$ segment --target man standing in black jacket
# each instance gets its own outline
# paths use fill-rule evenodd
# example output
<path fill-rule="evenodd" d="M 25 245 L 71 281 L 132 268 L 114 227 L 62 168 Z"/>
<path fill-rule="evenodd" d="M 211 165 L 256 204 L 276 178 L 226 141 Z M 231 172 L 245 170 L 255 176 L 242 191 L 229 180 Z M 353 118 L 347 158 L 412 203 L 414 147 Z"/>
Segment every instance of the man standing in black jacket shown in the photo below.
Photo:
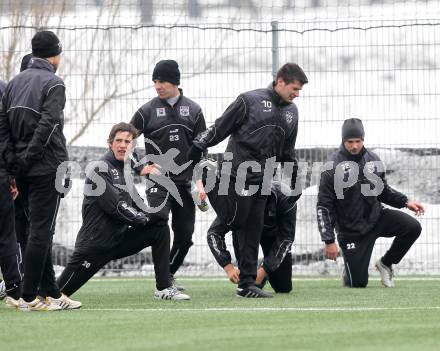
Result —
<path fill-rule="evenodd" d="M 218 186 L 209 192 L 209 198 L 220 220 L 237 232 L 240 252 L 240 280 L 236 296 L 247 297 L 272 297 L 255 286 L 260 238 L 263 227 L 264 213 L 271 182 L 277 162 L 282 162 L 285 170 L 289 168 L 293 187 L 296 179 L 295 169 L 297 164 L 295 158 L 295 145 L 298 128 L 298 110 L 293 101 L 298 96 L 301 89 L 308 81 L 304 72 L 297 64 L 287 63 L 281 67 L 274 82 L 268 88 L 254 90 L 241 94 L 226 110 L 221 117 L 217 119 L 213 125 L 195 139 L 188 157 L 198 163 L 202 154 L 208 147 L 213 146 L 230 136 L 224 159 L 228 162 L 222 164 L 222 174 Z M 230 181 L 221 181 L 230 176 Z"/>
<path fill-rule="evenodd" d="M 29 231 L 29 214 L 27 202 L 28 200 L 27 191 L 26 187 L 20 184 L 20 180 L 13 176 L 9 176 L 9 181 L 14 201 L 15 223 L 15 232 L 19 247 L 19 254 L 18 259 L 20 266 L 19 268 L 22 273 L 22 254 L 25 250 L 27 240 Z M 20 71 L 21 72 L 26 69 L 33 54 L 28 54 L 23 57 L 21 64 Z M 0 299 L 3 299 L 6 295 L 5 282 L 0 280 Z M 6 88 L 6 83 L 0 80 L 0 105 L 2 96 Z M 20 191 L 18 191 L 17 187 L 20 187 Z"/>
<path fill-rule="evenodd" d="M 131 194 L 136 191 L 133 185 L 127 184 L 124 169 L 124 162 L 129 152 L 133 139 L 137 137 L 137 130 L 131 125 L 123 122 L 113 126 L 108 139 L 109 149 L 97 164 L 94 170 L 87 175 L 84 199 L 82 209 L 83 223 L 77 237 L 74 251 L 67 266 L 58 280 L 58 284 L 63 294 L 70 296 L 82 286 L 101 268 L 110 261 L 132 255 L 151 245 L 156 279 L 156 290 L 153 298 L 169 300 L 189 300 L 189 296 L 182 293 L 173 286 L 169 278 L 169 245 L 170 237 L 168 225 L 165 221 L 157 221 L 158 215 L 146 215 L 133 203 Z"/>
<path fill-rule="evenodd" d="M 10 133 L 5 155 L 10 173 L 20 177 L 28 190 L 31 229 L 24 258 L 24 279 L 21 309 L 39 311 L 77 308 L 80 304 L 61 294 L 56 283 L 51 256 L 54 231 L 60 196 L 55 187 L 55 179 L 58 166 L 68 159 L 65 138 L 63 134 L 64 119 L 63 112 L 65 104 L 65 87 L 63 82 L 55 73 L 61 59 L 61 44 L 55 33 L 48 31 L 42 31 L 35 34 L 32 40 L 32 57 L 26 70 L 20 73 L 9 82 L 3 96 L 0 110 L 1 134 Z M 47 298 L 43 300 L 36 297 L 42 291 Z"/>
<path fill-rule="evenodd" d="M 361 120 L 352 118 L 344 121 L 342 129 L 342 144 L 337 152 L 331 158 L 332 168 L 322 173 L 319 188 L 317 207 L 317 217 L 321 238 L 325 243 L 325 254 L 327 258 L 335 260 L 338 254 L 334 231 L 338 233 L 338 242 L 343 254 L 344 262 L 343 282 L 346 287 L 366 287 L 368 283 L 368 268 L 372 252 L 376 239 L 380 237 L 395 237 L 391 247 L 382 258 L 378 259 L 375 265 L 380 274 L 382 283 L 386 287 L 394 287 L 392 264 L 398 264 L 419 236 L 421 232 L 421 227 L 418 221 L 403 212 L 382 207 L 382 203 L 397 208 L 407 208 L 412 211 L 418 216 L 424 214 L 424 206 L 416 201 L 411 201 L 403 194 L 390 187 L 385 178 L 385 169 L 378 156 L 364 147 L 364 128 Z"/>
<path fill-rule="evenodd" d="M 5 285 L 4 281 L 0 279 L 0 299 L 4 299 L 6 296 Z M 6 87 L 6 83 L 1 80 L 0 81 L 0 100 L 1 102 L 1 98 Z"/>
<path fill-rule="evenodd" d="M 288 189 L 283 189 L 283 184 L 279 182 L 273 182 L 264 215 L 264 226 L 261 238 L 260 244 L 263 250 L 264 258 L 262 265 L 257 269 L 256 285 L 262 288 L 267 279 L 276 293 L 289 293 L 292 289 L 292 262 L 291 247 L 295 237 L 296 217 L 297 201 L 300 196 L 289 196 Z M 227 226 L 217 217 L 209 228 L 207 236 L 207 240 L 211 251 L 219 265 L 223 268 L 231 282 L 238 284 L 239 280 L 239 270 L 233 266 L 230 253 L 227 249 L 225 240 L 225 236 L 231 229 Z M 238 232 L 232 231 L 234 251 L 237 261 L 240 262 L 240 256 L 238 242 Z"/>
<path fill-rule="evenodd" d="M 15 219 L 15 230 L 20 252 L 20 262 L 21 270 L 23 270 L 23 255 L 25 251 L 29 235 L 30 226 L 29 219 L 29 204 L 28 183 L 26 179 L 22 179 L 19 174 L 14 177 L 15 184 L 13 183 L 19 190 L 17 190 L 18 195 L 16 196 L 14 201 Z M 20 72 L 26 70 L 30 61 L 32 57 L 32 54 L 26 54 L 22 59 L 20 68 Z M 40 294 L 44 294 L 44 292 L 40 292 Z"/>
<path fill-rule="evenodd" d="M 145 137 L 145 147 L 146 155 L 158 155 L 169 154 L 173 150 L 178 151 L 174 160 L 165 160 L 166 163 L 174 161 L 179 171 L 172 171 L 161 175 L 169 177 L 176 187 L 176 192 L 160 184 L 156 184 L 147 187 L 146 196 L 150 207 L 159 211 L 160 215 L 167 220 L 171 211 L 172 221 L 171 225 L 174 235 L 173 243 L 170 253 L 170 270 L 171 278 L 174 282 L 174 275 L 182 264 L 190 248 L 193 244 L 192 237 L 194 231 L 195 215 L 195 207 L 191 192 L 191 182 L 193 174 L 193 168 L 188 162 L 187 153 L 192 144 L 195 137 L 206 129 L 205 119 L 199 105 L 183 95 L 182 90 L 178 87 L 180 83 L 180 74 L 178 63 L 173 60 L 163 60 L 157 63 L 153 71 L 152 78 L 158 96 L 154 98 L 137 110 L 130 123 Z M 148 165 L 141 165 L 138 169 L 141 175 L 146 175 L 153 184 L 155 176 L 160 176 L 161 172 L 168 171 L 167 164 L 160 164 L 150 161 Z M 204 201 L 206 197 L 201 181 L 197 181 L 196 186 L 199 200 Z M 176 286 L 183 291 L 183 286 Z"/>
<path fill-rule="evenodd" d="M 9 139 L 8 127 L 6 123 L 5 127 L 0 132 L 0 268 L 3 275 L 4 281 L 0 281 L 0 299 L 6 298 L 6 307 L 15 308 L 19 307 L 21 292 L 21 284 L 22 278 L 19 265 L 20 255 L 15 234 L 14 221 L 14 210 L 13 199 L 18 194 L 13 179 L 7 174 L 5 154 Z M 0 80 L 0 100 L 6 88 L 6 84 Z M 0 120 L 0 127 L 5 124 L 6 120 Z"/>

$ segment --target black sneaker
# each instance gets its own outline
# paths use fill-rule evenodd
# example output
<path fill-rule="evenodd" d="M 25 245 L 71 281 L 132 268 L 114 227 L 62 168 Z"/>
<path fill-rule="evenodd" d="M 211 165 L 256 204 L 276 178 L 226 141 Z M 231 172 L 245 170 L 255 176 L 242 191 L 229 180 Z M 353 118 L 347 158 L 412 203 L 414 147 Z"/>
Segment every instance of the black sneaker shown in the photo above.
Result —
<path fill-rule="evenodd" d="M 177 284 L 173 274 L 170 274 L 170 284 L 175 288 L 180 291 L 185 291 L 185 287 L 181 285 L 179 285 Z"/>
<path fill-rule="evenodd" d="M 256 286 L 252 285 L 245 288 L 237 288 L 236 292 L 236 296 L 238 297 L 251 298 L 272 298 L 273 296 L 272 294 L 265 292 Z"/>

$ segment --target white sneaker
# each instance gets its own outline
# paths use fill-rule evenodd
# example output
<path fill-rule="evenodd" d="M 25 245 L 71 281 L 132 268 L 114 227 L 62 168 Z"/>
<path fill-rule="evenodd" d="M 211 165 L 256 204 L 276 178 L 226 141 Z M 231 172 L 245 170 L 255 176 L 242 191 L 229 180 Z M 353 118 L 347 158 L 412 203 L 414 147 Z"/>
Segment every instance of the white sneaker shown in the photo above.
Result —
<path fill-rule="evenodd" d="M 7 296 L 6 293 L 6 288 L 4 280 L 3 279 L 0 283 L 0 300 L 2 300 Z"/>
<path fill-rule="evenodd" d="M 9 296 L 6 296 L 5 303 L 6 308 L 17 309 L 19 308 L 22 303 L 21 297 L 17 300 Z"/>
<path fill-rule="evenodd" d="M 81 308 L 82 304 L 80 301 L 76 301 L 71 299 L 67 296 L 63 293 L 60 298 L 56 299 L 48 296 L 46 302 L 52 304 L 60 306 L 62 310 L 68 310 L 77 309 Z"/>
<path fill-rule="evenodd" d="M 162 290 L 156 290 L 154 294 L 154 298 L 156 299 L 171 300 L 190 300 L 190 296 L 184 294 L 180 291 L 174 286 L 171 286 L 167 288 Z"/>
<path fill-rule="evenodd" d="M 31 302 L 27 302 L 22 299 L 18 308 L 19 310 L 24 311 L 58 311 L 62 309 L 59 305 L 50 303 L 47 302 L 38 298 L 36 298 Z"/>
<path fill-rule="evenodd" d="M 377 259 L 375 266 L 378 271 L 379 271 L 381 278 L 382 285 L 386 287 L 391 288 L 395 287 L 395 285 L 393 279 L 394 273 L 392 268 L 387 266 L 382 263 L 381 259 Z"/>

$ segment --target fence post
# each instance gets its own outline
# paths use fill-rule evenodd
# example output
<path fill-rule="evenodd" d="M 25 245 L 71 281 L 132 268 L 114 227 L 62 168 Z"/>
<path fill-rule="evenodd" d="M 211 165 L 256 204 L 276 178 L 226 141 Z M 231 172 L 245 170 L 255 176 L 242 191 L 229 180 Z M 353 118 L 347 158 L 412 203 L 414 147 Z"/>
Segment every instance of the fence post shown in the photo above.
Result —
<path fill-rule="evenodd" d="M 273 79 L 275 79 L 277 71 L 278 71 L 279 67 L 279 43 L 278 38 L 279 34 L 278 29 L 278 21 L 273 21 L 271 22 L 272 32 L 272 71 Z"/>

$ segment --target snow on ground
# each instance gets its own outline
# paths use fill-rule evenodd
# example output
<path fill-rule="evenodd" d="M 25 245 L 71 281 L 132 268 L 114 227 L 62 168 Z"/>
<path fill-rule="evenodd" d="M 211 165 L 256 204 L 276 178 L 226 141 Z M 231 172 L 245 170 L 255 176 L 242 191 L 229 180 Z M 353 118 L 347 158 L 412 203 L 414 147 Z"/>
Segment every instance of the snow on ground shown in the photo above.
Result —
<path fill-rule="evenodd" d="M 153 24 L 174 24 L 176 20 L 189 21 L 196 26 L 215 27 L 219 23 L 224 27 L 270 31 L 270 20 L 282 15 L 280 26 L 279 39 L 280 64 L 286 61 L 296 61 L 305 69 L 310 81 L 297 100 L 300 113 L 300 125 L 297 147 L 331 146 L 339 144 L 341 120 L 355 116 L 365 120 L 368 145 L 394 147 L 402 146 L 439 147 L 437 134 L 440 129 L 440 101 L 437 83 L 440 79 L 438 60 L 440 49 L 436 27 L 427 25 L 409 26 L 415 23 L 426 24 L 439 17 L 440 7 L 438 1 L 414 2 L 404 1 L 371 6 L 358 2 L 350 4 L 335 1 L 322 8 L 301 10 L 304 4 L 296 4 L 296 11 L 282 13 L 282 0 L 270 4 L 262 3 L 258 22 L 253 12 L 241 10 L 235 16 L 232 7 L 216 7 L 214 2 L 201 2 L 206 8 L 203 18 L 197 19 L 176 15 L 180 11 L 174 2 L 166 1 L 157 6 L 157 16 Z M 65 79 L 68 96 L 65 133 L 70 141 L 86 123 L 88 117 L 95 116 L 85 132 L 73 145 L 94 146 L 102 145 L 111 124 L 122 120 L 129 121 L 138 107 L 156 95 L 151 84 L 151 73 L 156 61 L 166 58 L 174 58 L 179 61 L 182 73 L 182 87 L 186 95 L 199 102 L 210 125 L 241 92 L 265 86 L 271 81 L 271 56 L 272 34 L 252 31 L 232 31 L 224 29 L 198 29 L 190 26 L 171 29 L 161 27 L 117 28 L 106 30 L 81 29 L 57 31 L 64 45 L 64 60 L 59 72 Z M 88 7 L 78 6 L 61 21 L 61 27 L 99 26 L 114 25 L 137 26 L 140 20 L 138 8 L 129 2 L 115 14 L 105 7 L 103 11 L 87 2 Z M 16 50 L 20 52 L 13 63 L 18 67 L 20 55 L 28 51 L 34 30 L 28 29 L 23 31 Z M 9 47 L 9 32 L 5 29 L 1 30 L 3 47 Z M 10 19 L 0 15 L 1 27 L 8 26 Z M 58 18 L 54 15 L 49 25 L 58 26 Z M 224 150 L 224 143 L 211 150 L 217 152 Z M 366 27 L 385 26 L 368 30 L 353 29 Z M 293 31 L 318 29 L 301 34 Z M 254 20 L 245 24 L 247 14 Z M 224 19 L 211 22 L 214 17 Z M 326 31 L 344 29 L 336 32 Z"/>

